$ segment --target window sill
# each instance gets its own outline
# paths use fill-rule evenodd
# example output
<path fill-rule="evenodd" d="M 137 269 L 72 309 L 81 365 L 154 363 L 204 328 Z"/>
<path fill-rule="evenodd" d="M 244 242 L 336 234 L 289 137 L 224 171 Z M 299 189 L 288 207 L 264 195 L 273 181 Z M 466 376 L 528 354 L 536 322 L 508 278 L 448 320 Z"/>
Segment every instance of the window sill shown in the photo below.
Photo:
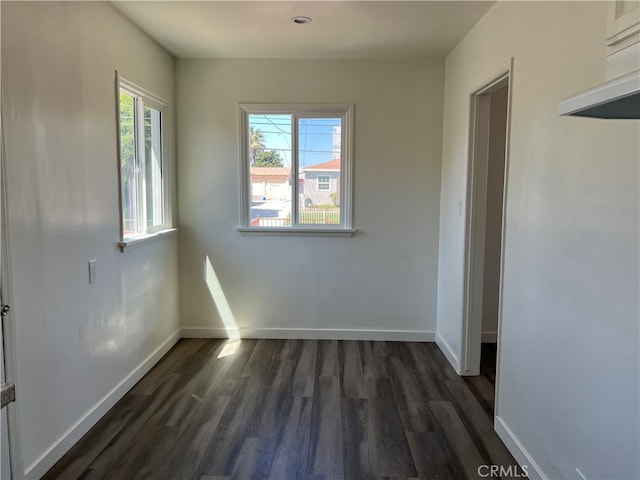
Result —
<path fill-rule="evenodd" d="M 291 228 L 287 227 L 283 228 L 272 227 L 274 228 L 264 227 L 237 227 L 236 229 L 241 235 L 256 236 L 302 236 L 325 237 L 351 237 L 356 233 L 356 229 L 340 228 L 323 228 L 321 229 L 317 228 L 313 229 L 309 228 Z"/>
<path fill-rule="evenodd" d="M 167 237 L 177 232 L 177 228 L 168 228 L 158 232 L 137 236 L 132 238 L 126 239 L 118 243 L 118 246 L 123 253 L 134 249 L 149 243 L 153 241 Z"/>

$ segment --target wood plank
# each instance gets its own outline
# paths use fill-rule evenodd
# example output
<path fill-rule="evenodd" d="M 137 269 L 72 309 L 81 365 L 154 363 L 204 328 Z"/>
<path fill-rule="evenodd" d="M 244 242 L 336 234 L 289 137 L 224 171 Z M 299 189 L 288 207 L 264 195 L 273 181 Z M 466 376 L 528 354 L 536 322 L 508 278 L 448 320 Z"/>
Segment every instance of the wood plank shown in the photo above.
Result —
<path fill-rule="evenodd" d="M 153 394 L 155 390 L 163 384 L 167 376 L 172 373 L 180 372 L 185 363 L 190 360 L 197 351 L 203 348 L 210 348 L 220 340 L 217 340 L 213 342 L 202 339 L 192 339 L 197 341 L 185 340 L 183 339 L 178 341 L 174 347 L 134 386 L 130 392 L 133 395 L 149 395 Z"/>
<path fill-rule="evenodd" d="M 230 379 L 234 380 L 240 378 L 257 344 L 257 340 L 247 339 L 238 340 L 238 339 L 223 340 L 213 353 L 216 359 L 214 370 L 211 374 L 212 380 L 216 383 L 221 381 Z"/>
<path fill-rule="evenodd" d="M 395 357 L 399 359 L 406 368 L 413 371 L 418 369 L 415 363 L 415 361 L 407 342 L 386 342 L 386 355 L 390 357 Z"/>
<path fill-rule="evenodd" d="M 356 399 L 361 398 L 366 398 L 364 379 L 364 374 L 362 362 L 360 354 L 359 342 L 353 341 L 341 341 L 338 346 L 340 375 L 341 381 L 341 389 L 343 397 Z"/>
<path fill-rule="evenodd" d="M 181 435 L 182 431 L 182 427 L 178 426 L 168 427 L 152 425 L 148 425 L 147 427 L 140 430 L 138 435 L 135 436 L 133 447 L 124 452 L 119 460 L 117 468 L 124 478 L 132 479 L 137 478 L 151 478 L 162 472 L 158 472 L 158 467 L 164 458 L 173 454 L 174 450 L 177 445 L 176 441 Z"/>
<path fill-rule="evenodd" d="M 367 434 L 374 449 L 372 453 L 375 457 L 377 465 L 376 474 L 388 477 L 410 477 L 418 475 L 413 461 L 402 421 L 398 412 L 391 382 L 385 378 L 380 378 L 376 381 L 375 390 L 375 396 L 369 399 L 368 405 L 370 410 Z"/>
<path fill-rule="evenodd" d="M 340 388 L 340 380 L 336 377 L 318 377 L 316 381 L 311 418 L 309 453 L 309 474 L 329 476 L 338 476 L 343 474 L 342 425 Z"/>
<path fill-rule="evenodd" d="M 392 373 L 390 379 L 397 409 L 400 415 L 405 431 L 420 432 L 433 432 L 437 422 L 429 407 L 428 400 L 441 399 L 440 395 L 433 395 L 433 391 L 425 386 L 424 377 L 426 372 L 411 371 L 406 369 L 399 359 L 395 357 L 389 357 L 387 361 L 388 365 L 387 369 Z"/>
<path fill-rule="evenodd" d="M 425 343 L 420 345 L 427 356 L 428 360 L 424 366 L 433 374 L 434 378 L 443 381 L 448 380 L 461 382 L 463 381 L 462 377 L 458 376 L 444 355 L 435 343 Z"/>
<path fill-rule="evenodd" d="M 124 397 L 84 436 L 70 450 L 42 479 L 49 480 L 57 479 L 64 480 L 78 478 L 113 441 L 128 424 L 135 418 L 140 405 L 148 403 L 148 397 L 128 394 Z"/>
<path fill-rule="evenodd" d="M 293 378 L 293 396 L 312 397 L 315 383 L 314 378 L 317 361 L 317 341 L 313 340 L 304 340 L 299 343 L 301 348 L 299 354 L 294 358 L 295 366 Z"/>
<path fill-rule="evenodd" d="M 344 476 L 348 479 L 372 479 L 377 477 L 378 464 L 374 445 L 369 435 L 368 427 L 370 411 L 367 399 L 342 398 L 342 431 Z"/>
<path fill-rule="evenodd" d="M 250 437 L 245 439 L 235 462 L 232 478 L 243 479 L 261 479 L 268 478 L 273 458 L 272 455 L 272 441 L 267 438 L 260 438 Z"/>
<path fill-rule="evenodd" d="M 253 438 L 241 435 L 230 435 L 224 436 L 215 434 L 210 440 L 205 453 L 195 469 L 195 477 L 210 475 L 227 476 L 233 475 L 234 468 L 247 438 Z"/>
<path fill-rule="evenodd" d="M 430 432 L 407 432 L 408 443 L 415 463 L 419 478 L 455 480 L 465 478 L 465 474 L 456 456 L 451 454 L 451 449 L 441 428 L 437 428 Z"/>
<path fill-rule="evenodd" d="M 79 477 L 83 480 L 103 480 L 107 479 L 112 480 L 127 480 L 127 478 L 122 470 L 116 469 L 107 468 L 105 469 L 88 469 L 82 477 Z"/>
<path fill-rule="evenodd" d="M 289 411 L 283 421 L 284 427 L 281 435 L 274 439 L 273 461 L 270 471 L 270 478 L 274 480 L 304 478 L 309 468 L 308 464 L 311 429 L 311 420 L 313 399 L 306 397 L 294 397 Z"/>
<path fill-rule="evenodd" d="M 264 397 L 258 413 L 257 422 L 257 428 L 253 433 L 254 436 L 265 437 L 269 438 L 280 435 L 285 426 L 284 424 L 292 407 L 294 398 L 291 394 L 292 389 L 291 378 L 291 373 L 292 367 L 290 361 L 278 362 L 286 368 L 279 368 L 279 372 L 285 372 L 287 382 L 279 380 L 275 383 L 265 392 Z M 276 374 L 276 379 L 280 378 L 281 374 Z"/>
<path fill-rule="evenodd" d="M 258 426 L 259 419 L 268 387 L 261 381 L 251 381 L 246 377 L 244 382 L 230 399 L 229 403 L 216 427 L 214 434 L 211 438 L 208 446 L 196 470 L 197 475 L 232 475 L 236 461 L 246 438 L 255 436 Z"/>
<path fill-rule="evenodd" d="M 258 339 L 250 356 L 242 372 L 242 376 L 247 377 L 260 377 L 268 380 L 273 378 L 273 373 L 275 365 L 281 360 L 281 352 L 285 345 L 285 340 L 263 339 Z"/>
<path fill-rule="evenodd" d="M 339 376 L 339 364 L 338 345 L 338 341 L 334 340 L 321 340 L 317 342 L 317 355 L 316 376 Z"/>
<path fill-rule="evenodd" d="M 451 400 L 459 416 L 462 420 L 466 427 L 470 437 L 489 465 L 492 464 L 508 466 L 517 464 L 513 458 L 504 447 L 493 427 L 493 422 L 486 412 L 465 384 L 461 384 L 457 382 L 447 382 L 446 385 L 451 393 Z"/>
<path fill-rule="evenodd" d="M 215 435 L 220 420 L 229 404 L 230 398 L 226 396 L 214 396 L 206 402 L 197 416 L 177 440 L 174 452 L 161 461 L 158 471 L 163 472 L 166 478 L 184 479 L 191 478 L 201 463 Z"/>
<path fill-rule="evenodd" d="M 365 378 L 387 377 L 387 374 L 385 361 L 385 357 L 378 352 L 375 351 L 374 345 L 379 344 L 383 344 L 383 342 L 378 342 L 365 341 L 359 342 L 360 350 L 360 356 L 362 360 L 363 370 L 363 374 Z"/>
<path fill-rule="evenodd" d="M 467 478 L 476 478 L 478 475 L 478 468 L 487 463 L 486 461 L 478 451 L 468 432 L 452 404 L 446 401 L 431 401 L 429 404 L 447 438 L 452 450 L 455 454 L 463 469 Z"/>
<path fill-rule="evenodd" d="M 167 378 L 165 383 L 155 392 L 153 396 L 149 396 L 138 411 L 138 416 L 134 415 L 105 448 L 90 466 L 90 468 L 98 470 L 112 468 L 116 469 L 122 456 L 131 448 L 136 445 L 136 438 L 139 437 L 147 426 L 152 424 L 149 420 L 162 406 L 174 392 L 179 391 L 179 387 L 183 380 L 182 376 L 178 374 L 170 374 Z"/>

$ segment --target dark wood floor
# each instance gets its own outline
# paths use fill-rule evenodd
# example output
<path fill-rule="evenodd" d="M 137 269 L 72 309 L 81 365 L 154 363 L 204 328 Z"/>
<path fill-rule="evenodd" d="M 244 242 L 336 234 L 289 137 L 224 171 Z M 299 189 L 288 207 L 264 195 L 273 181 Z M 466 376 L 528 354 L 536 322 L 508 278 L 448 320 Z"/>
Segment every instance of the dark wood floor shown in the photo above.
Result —
<path fill-rule="evenodd" d="M 434 343 L 343 341 L 247 340 L 232 344 L 223 340 L 182 339 L 129 393 L 48 472 L 44 479 L 195 479 L 199 480 L 268 478 L 279 479 L 477 479 L 480 464 L 515 465 L 515 461 L 493 431 L 492 421 L 465 381 L 454 373 Z"/>
<path fill-rule="evenodd" d="M 465 382 L 477 400 L 486 412 L 489 417 L 493 420 L 495 409 L 495 386 L 497 345 L 494 343 L 482 343 L 481 354 L 480 375 L 471 377 L 463 377 Z"/>

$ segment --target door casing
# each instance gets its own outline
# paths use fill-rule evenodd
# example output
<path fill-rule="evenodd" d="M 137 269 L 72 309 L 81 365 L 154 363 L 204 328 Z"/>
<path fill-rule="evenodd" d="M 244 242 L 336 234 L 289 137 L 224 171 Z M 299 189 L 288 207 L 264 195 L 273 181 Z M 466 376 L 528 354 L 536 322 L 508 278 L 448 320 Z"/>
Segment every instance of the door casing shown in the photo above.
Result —
<path fill-rule="evenodd" d="M 459 371 L 461 375 L 468 376 L 479 375 L 482 337 L 482 300 L 484 269 L 484 256 L 486 217 L 486 202 L 489 136 L 490 130 L 490 94 L 507 85 L 506 138 L 504 161 L 501 245 L 497 341 L 497 351 L 495 412 L 498 408 L 502 318 L 502 301 L 504 273 L 505 227 L 509 163 L 509 149 L 513 64 L 512 58 L 509 63 L 470 94 L 469 161 L 467 173 L 467 183 L 465 233 L 463 315 Z"/>

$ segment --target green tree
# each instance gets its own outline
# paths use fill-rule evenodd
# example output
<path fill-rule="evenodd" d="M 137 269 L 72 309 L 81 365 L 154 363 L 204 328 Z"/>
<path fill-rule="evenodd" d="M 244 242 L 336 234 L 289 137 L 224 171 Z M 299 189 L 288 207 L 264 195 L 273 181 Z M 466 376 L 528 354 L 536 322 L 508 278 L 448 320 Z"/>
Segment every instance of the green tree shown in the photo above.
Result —
<path fill-rule="evenodd" d="M 259 155 L 265 152 L 265 146 L 264 142 L 265 140 L 263 132 L 259 128 L 251 127 L 250 126 L 249 145 L 250 161 L 251 165 L 255 165 L 255 161 Z"/>
<path fill-rule="evenodd" d="M 255 159 L 253 166 L 258 167 L 283 167 L 284 165 L 282 160 L 278 152 L 274 150 L 268 150 L 270 151 L 265 151 L 259 154 Z"/>
<path fill-rule="evenodd" d="M 122 167 L 125 169 L 133 168 L 133 165 L 135 156 L 134 115 L 134 98 L 125 93 L 120 92 L 120 140 Z"/>
<path fill-rule="evenodd" d="M 123 92 L 120 92 L 120 163 L 122 196 L 124 228 L 125 232 L 135 232 L 137 228 L 135 205 L 136 200 L 135 159 L 136 152 L 135 148 L 135 122 L 134 115 L 135 101 L 133 97 Z"/>

